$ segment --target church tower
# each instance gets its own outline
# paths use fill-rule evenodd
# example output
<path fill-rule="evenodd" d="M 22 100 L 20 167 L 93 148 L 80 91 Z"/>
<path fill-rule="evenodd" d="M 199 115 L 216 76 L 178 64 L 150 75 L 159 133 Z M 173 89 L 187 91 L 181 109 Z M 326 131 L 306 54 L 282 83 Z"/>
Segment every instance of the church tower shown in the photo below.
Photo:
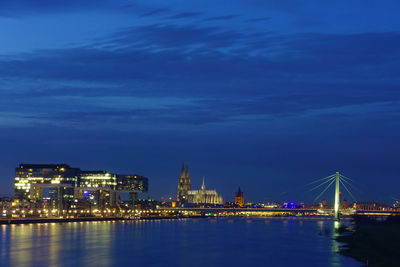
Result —
<path fill-rule="evenodd" d="M 236 191 L 235 194 L 235 205 L 240 206 L 238 207 L 243 207 L 244 205 L 244 195 L 239 186 L 237 193 Z"/>
<path fill-rule="evenodd" d="M 186 164 L 186 170 L 184 164 L 185 163 L 182 163 L 182 167 L 178 185 L 177 201 L 184 202 L 182 203 L 187 202 L 188 195 L 188 191 L 191 190 L 191 181 L 190 177 L 188 164 Z"/>

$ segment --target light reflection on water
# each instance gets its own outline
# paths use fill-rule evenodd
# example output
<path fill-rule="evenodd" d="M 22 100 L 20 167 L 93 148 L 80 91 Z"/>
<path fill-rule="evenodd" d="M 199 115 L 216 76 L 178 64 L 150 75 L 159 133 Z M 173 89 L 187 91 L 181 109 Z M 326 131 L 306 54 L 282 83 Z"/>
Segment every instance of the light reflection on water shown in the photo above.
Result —
<path fill-rule="evenodd" d="M 131 222 L 81 222 L 54 224 L 2 225 L 0 233 L 0 266 L 116 266 L 121 265 L 136 266 L 243 266 L 362 266 L 355 261 L 337 254 L 340 245 L 332 239 L 337 234 L 335 230 L 340 225 L 330 219 L 318 219 L 307 217 L 296 217 L 292 218 L 233 218 L 143 221 Z"/>

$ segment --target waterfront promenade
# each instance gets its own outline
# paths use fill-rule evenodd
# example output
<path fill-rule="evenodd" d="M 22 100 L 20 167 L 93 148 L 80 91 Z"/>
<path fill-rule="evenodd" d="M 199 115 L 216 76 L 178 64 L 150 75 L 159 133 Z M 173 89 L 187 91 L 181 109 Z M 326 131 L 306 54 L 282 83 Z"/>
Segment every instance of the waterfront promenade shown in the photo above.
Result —
<path fill-rule="evenodd" d="M 143 210 L 135 215 L 132 214 L 120 216 L 95 216 L 73 217 L 52 216 L 46 217 L 12 217 L 0 218 L 0 224 L 18 224 L 41 223 L 57 223 L 89 221 L 111 221 L 134 220 L 142 219 L 146 220 L 161 219 L 197 218 L 204 217 L 284 217 L 291 216 L 314 217 L 322 217 L 333 218 L 333 210 L 329 209 L 275 209 L 253 208 L 162 208 L 155 210 Z M 354 210 L 344 210 L 340 212 L 342 217 L 361 216 L 393 216 L 400 215 L 400 211 L 384 211 L 378 210 L 374 211 Z"/>

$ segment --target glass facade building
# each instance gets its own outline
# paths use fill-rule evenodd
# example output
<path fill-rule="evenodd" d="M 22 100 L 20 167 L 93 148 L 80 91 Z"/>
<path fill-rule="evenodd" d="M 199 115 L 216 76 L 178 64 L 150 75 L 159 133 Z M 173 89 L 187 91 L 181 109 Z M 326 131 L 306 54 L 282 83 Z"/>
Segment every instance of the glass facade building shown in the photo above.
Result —
<path fill-rule="evenodd" d="M 37 203 L 44 203 L 59 208 L 64 207 L 74 199 L 84 199 L 97 200 L 96 202 L 106 198 L 110 198 L 109 202 L 113 203 L 117 200 L 119 192 L 128 192 L 132 194 L 148 192 L 148 178 L 138 175 L 120 175 L 111 173 L 103 170 L 87 171 L 83 171 L 78 168 L 72 168 L 66 164 L 21 164 L 15 170 L 14 199 L 24 201 L 33 201 Z"/>
<path fill-rule="evenodd" d="M 72 168 L 66 164 L 20 164 L 15 170 L 14 197 L 15 199 L 24 200 L 30 199 L 34 197 L 39 198 L 43 198 L 43 188 L 55 188 L 59 187 L 64 188 L 62 194 L 68 197 L 73 197 L 73 187 L 76 187 L 80 171 L 78 168 Z"/>
<path fill-rule="evenodd" d="M 78 181 L 79 187 L 92 188 L 104 188 L 115 189 L 117 185 L 117 179 L 115 174 L 110 173 L 106 171 L 81 171 Z"/>
<path fill-rule="evenodd" d="M 136 174 L 134 175 L 117 175 L 117 190 L 120 191 L 130 191 L 135 192 L 133 191 L 140 192 L 148 192 L 148 178 Z"/>

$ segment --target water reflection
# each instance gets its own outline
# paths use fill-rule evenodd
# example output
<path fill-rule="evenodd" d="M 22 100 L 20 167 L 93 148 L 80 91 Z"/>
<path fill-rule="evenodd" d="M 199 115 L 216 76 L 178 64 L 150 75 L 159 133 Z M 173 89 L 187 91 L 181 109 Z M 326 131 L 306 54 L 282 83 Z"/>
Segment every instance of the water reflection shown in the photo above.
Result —
<path fill-rule="evenodd" d="M 1 229 L 1 257 L 0 266 L 71 266 L 78 262 L 87 265 L 91 265 L 96 262 L 100 262 L 105 265 L 109 265 L 111 256 L 112 236 L 113 228 L 111 224 L 105 223 L 86 223 L 86 225 L 78 223 L 58 224 L 52 223 L 50 224 L 47 223 L 43 224 L 13 225 L 3 225 Z"/>
<path fill-rule="evenodd" d="M 331 248 L 332 254 L 331 252 L 332 258 L 332 262 L 331 266 L 341 266 L 340 257 L 341 257 L 340 254 L 338 254 L 340 247 L 340 246 L 339 242 L 336 241 L 336 237 L 338 237 L 339 233 L 339 228 L 344 225 L 348 224 L 348 222 L 344 220 L 345 221 L 339 222 L 341 221 L 335 221 L 333 222 L 332 231 L 332 237 Z"/>
<path fill-rule="evenodd" d="M 333 239 L 337 234 L 337 230 L 340 225 L 332 220 L 293 217 L 289 218 L 222 218 L 187 220 L 144 221 L 130 222 L 88 222 L 57 224 L 40 224 L 1 226 L 0 266 L 96 266 L 160 266 L 230 266 L 309 266 L 312 261 L 312 266 L 361 266 L 358 263 L 337 253 L 340 244 Z"/>

